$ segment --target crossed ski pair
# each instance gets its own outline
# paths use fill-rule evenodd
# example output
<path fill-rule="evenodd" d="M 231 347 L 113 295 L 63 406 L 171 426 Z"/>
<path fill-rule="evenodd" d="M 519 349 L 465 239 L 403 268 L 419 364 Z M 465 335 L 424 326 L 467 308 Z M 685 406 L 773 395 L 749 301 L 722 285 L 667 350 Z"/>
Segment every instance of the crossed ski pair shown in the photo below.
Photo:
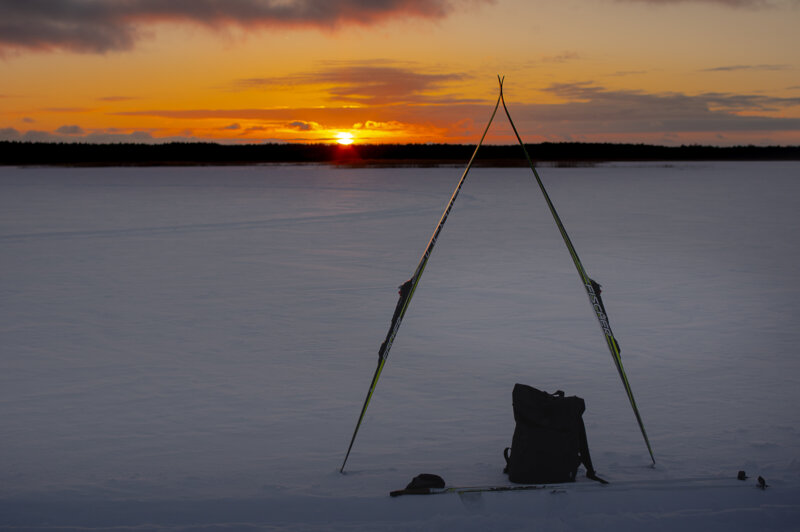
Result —
<path fill-rule="evenodd" d="M 380 347 L 378 363 L 340 471 L 343 472 L 356 437 L 387 359 L 391 347 L 442 229 L 462 187 L 501 103 L 518 142 L 521 147 L 562 237 L 568 249 L 599 322 L 607 345 L 621 379 L 644 439 L 653 464 L 655 464 L 654 455 L 629 383 L 622 364 L 619 345 L 613 335 L 600 294 L 600 285 L 590 278 L 586 272 L 559 217 L 528 152 L 514 124 L 505 102 L 503 92 L 503 77 L 498 76 L 499 94 L 491 116 L 475 149 L 431 237 L 419 263 L 411 278 L 400 286 L 399 297 L 386 337 Z"/>

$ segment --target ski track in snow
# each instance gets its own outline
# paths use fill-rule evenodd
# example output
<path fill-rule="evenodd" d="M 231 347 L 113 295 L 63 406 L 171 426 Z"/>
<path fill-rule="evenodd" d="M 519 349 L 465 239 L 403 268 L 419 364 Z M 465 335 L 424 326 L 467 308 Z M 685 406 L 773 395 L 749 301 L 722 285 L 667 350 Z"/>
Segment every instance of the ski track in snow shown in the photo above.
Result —
<path fill-rule="evenodd" d="M 534 181 L 525 169 L 473 169 L 451 213 L 395 343 L 343 476 L 338 471 L 396 302 L 396 287 L 411 275 L 462 169 L 346 169 L 315 166 L 164 168 L 0 168 L 0 428 L 0 529 L 5 530 L 726 530 L 796 530 L 800 517 L 800 360 L 797 356 L 800 289 L 793 280 L 800 246 L 797 236 L 800 163 L 609 164 L 590 168 L 542 168 L 540 173 L 589 274 L 603 285 L 604 300 L 658 464 L 654 469 L 571 262 Z M 593 464 L 612 484 L 606 488 L 585 480 L 554 491 L 388 498 L 419 472 L 439 473 L 451 485 L 504 485 L 502 452 L 513 432 L 511 390 L 515 381 L 582 396 Z M 757 475 L 767 478 L 767 491 L 755 487 Z M 746 470 L 751 479 L 736 481 L 736 471 Z"/>
<path fill-rule="evenodd" d="M 382 209 L 357 213 L 337 214 L 318 216 L 285 217 L 272 219 L 210 224 L 198 224 L 120 229 L 77 231 L 64 231 L 0 235 L 0 243 L 7 242 L 23 242 L 28 240 L 41 239 L 102 238 L 118 238 L 144 236 L 154 236 L 171 233 L 214 232 L 235 231 L 257 229 L 271 229 L 309 224 L 369 221 L 377 217 L 385 219 L 415 214 L 413 210 L 404 209 L 400 210 Z"/>

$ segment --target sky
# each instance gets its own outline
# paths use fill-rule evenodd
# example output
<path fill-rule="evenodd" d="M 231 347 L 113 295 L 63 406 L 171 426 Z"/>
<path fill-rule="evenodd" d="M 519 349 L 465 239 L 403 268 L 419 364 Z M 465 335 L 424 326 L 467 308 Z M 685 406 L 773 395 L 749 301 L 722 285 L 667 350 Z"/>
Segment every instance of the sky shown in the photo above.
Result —
<path fill-rule="evenodd" d="M 561 141 L 731 145 L 800 145 L 800 0 L 361 0 L 0 0 L 0 140 L 119 142 L 213 141 L 227 143 L 298 142 L 335 142 L 349 136 L 357 143 L 476 143 L 489 117 L 498 93 L 498 75 L 504 77 L 504 93 L 512 116 L 525 142 Z M 486 140 L 494 144 L 514 143 L 512 130 L 498 119 Z"/>

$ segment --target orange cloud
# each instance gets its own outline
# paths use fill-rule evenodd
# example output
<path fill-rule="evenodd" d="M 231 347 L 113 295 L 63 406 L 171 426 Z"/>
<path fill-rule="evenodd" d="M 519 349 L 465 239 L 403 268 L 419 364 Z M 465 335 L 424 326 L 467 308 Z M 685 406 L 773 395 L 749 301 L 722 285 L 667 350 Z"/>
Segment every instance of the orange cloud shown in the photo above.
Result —
<path fill-rule="evenodd" d="M 276 86 L 328 86 L 327 91 L 329 98 L 334 101 L 365 105 L 382 105 L 456 103 L 474 102 L 477 100 L 460 98 L 441 94 L 444 86 L 450 82 L 463 81 L 467 76 L 463 74 L 451 73 L 431 73 L 421 72 L 396 64 L 388 64 L 384 61 L 370 61 L 366 62 L 338 62 L 326 65 L 318 71 L 297 73 L 284 77 L 269 77 L 241 79 L 234 82 L 236 88 L 272 88 Z"/>
<path fill-rule="evenodd" d="M 369 120 L 365 123 L 357 123 L 353 125 L 354 129 L 372 130 L 389 131 L 399 131 L 408 129 L 408 125 L 397 121 L 381 122 L 377 122 Z"/>

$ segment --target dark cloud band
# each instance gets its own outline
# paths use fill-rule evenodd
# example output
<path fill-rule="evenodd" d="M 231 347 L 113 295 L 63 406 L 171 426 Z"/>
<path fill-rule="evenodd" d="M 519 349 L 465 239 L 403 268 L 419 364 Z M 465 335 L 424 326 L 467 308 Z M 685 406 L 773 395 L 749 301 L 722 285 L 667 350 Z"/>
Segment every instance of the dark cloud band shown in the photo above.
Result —
<path fill-rule="evenodd" d="M 0 49 L 19 48 L 44 50 L 63 49 L 75 51 L 99 53 L 131 49 L 141 36 L 140 28 L 152 22 L 169 21 L 194 23 L 214 28 L 229 26 L 249 28 L 291 26 L 334 27 L 345 24 L 370 24 L 398 17 L 442 18 L 462 4 L 490 3 L 494 0 L 197 0 L 33 0 L 0 0 Z"/>

